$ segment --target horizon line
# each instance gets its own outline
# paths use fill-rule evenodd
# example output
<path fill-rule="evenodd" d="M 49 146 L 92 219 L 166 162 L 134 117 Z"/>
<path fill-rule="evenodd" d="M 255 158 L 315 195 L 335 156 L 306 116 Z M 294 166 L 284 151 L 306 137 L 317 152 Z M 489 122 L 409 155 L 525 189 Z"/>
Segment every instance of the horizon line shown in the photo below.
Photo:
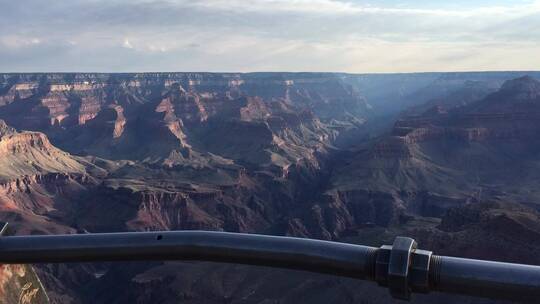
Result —
<path fill-rule="evenodd" d="M 540 69 L 536 70 L 468 70 L 462 71 L 458 70 L 454 71 L 424 71 L 390 72 L 351 72 L 329 71 L 254 71 L 246 72 L 224 71 L 119 71 L 115 72 L 107 71 L 53 71 L 19 72 L 15 71 L 5 72 L 0 71 L 0 74 L 82 74 L 165 74 L 169 73 L 174 74 L 194 74 L 198 73 L 207 74 L 335 74 L 358 75 L 384 75 L 407 74 L 438 74 L 461 73 L 539 73 Z"/>

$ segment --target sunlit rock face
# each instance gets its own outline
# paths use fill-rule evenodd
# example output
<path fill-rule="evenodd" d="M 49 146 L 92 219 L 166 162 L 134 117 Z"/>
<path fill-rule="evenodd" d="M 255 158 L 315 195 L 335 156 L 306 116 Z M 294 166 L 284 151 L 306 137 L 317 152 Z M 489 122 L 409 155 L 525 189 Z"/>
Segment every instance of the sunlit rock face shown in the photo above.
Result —
<path fill-rule="evenodd" d="M 38 277 L 31 266 L 25 265 L 0 265 L 0 302 L 5 303 L 32 304 L 47 304 L 51 303 L 43 286 Z"/>

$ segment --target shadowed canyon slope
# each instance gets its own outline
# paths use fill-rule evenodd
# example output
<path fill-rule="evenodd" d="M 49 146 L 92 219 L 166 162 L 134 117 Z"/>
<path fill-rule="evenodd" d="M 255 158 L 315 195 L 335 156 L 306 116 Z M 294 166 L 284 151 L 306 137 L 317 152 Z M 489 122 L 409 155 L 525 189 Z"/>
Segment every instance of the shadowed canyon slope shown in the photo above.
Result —
<path fill-rule="evenodd" d="M 336 174 L 335 183 L 341 189 L 361 189 L 390 192 L 402 197 L 422 193 L 422 197 L 409 198 L 417 201 L 416 209 L 426 207 L 430 200 L 436 200 L 434 207 L 441 207 L 441 196 L 449 198 L 448 204 L 464 203 L 468 201 L 479 201 L 494 198 L 527 204 L 536 207 L 539 198 L 535 188 L 539 146 L 538 140 L 540 111 L 538 111 L 540 87 L 540 82 L 530 77 L 524 77 L 506 82 L 501 89 L 478 101 L 464 105 L 460 104 L 448 107 L 436 105 L 417 115 L 406 115 L 398 119 L 390 133 L 374 140 L 364 148 L 358 150 L 349 164 Z M 425 212 L 436 212 L 427 208 Z"/>
<path fill-rule="evenodd" d="M 540 226 L 538 180 L 540 117 L 540 73 L 501 72 L 497 73 L 440 73 L 385 75 L 286 73 L 226 74 L 196 73 L 116 74 L 0 74 L 0 189 L 0 220 L 9 221 L 15 234 L 74 233 L 184 229 L 220 230 L 309 237 L 375 245 L 391 242 L 394 235 L 411 235 L 419 240 L 420 246 L 440 253 L 538 264 L 538 248 L 526 245 L 539 239 Z M 297 303 L 313 296 L 313 303 L 394 303 L 385 290 L 373 289 L 373 285 L 339 278 L 253 267 L 204 263 L 105 263 L 78 265 L 40 265 L 35 267 L 52 303 L 176 303 L 179 299 L 187 303 Z M 414 298 L 417 303 L 489 303 L 482 300 L 433 294 Z"/>

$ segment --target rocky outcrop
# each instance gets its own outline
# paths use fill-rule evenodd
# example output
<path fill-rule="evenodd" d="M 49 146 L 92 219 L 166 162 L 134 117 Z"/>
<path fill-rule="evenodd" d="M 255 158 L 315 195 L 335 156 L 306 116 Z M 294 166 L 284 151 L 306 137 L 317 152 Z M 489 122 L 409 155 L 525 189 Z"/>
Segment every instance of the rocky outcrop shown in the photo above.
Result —
<path fill-rule="evenodd" d="M 33 132 L 17 132 L 13 129 L 8 127 L 2 122 L 0 125 L 0 166 L 1 170 L 0 175 L 1 180 L 6 181 L 23 176 L 30 176 L 43 174 L 51 172 L 62 173 L 76 173 L 80 174 L 84 173 L 85 169 L 84 165 L 67 153 L 58 149 L 51 144 L 48 139 L 43 133 Z"/>
<path fill-rule="evenodd" d="M 116 139 L 121 137 L 124 131 L 124 130 L 126 123 L 126 119 L 124 115 L 124 109 L 120 106 L 112 106 L 116 113 L 116 117 L 114 121 L 114 125 L 113 138 Z"/>
<path fill-rule="evenodd" d="M 6 121 L 0 120 L 0 138 L 4 137 L 4 136 L 13 134 L 17 131 L 15 129 L 9 126 L 4 122 Z"/>
<path fill-rule="evenodd" d="M 31 304 L 47 304 L 51 303 L 48 296 L 40 280 L 31 266 L 27 265 L 0 265 L 0 301 L 4 303 Z"/>
<path fill-rule="evenodd" d="M 395 136 L 380 141 L 375 144 L 372 150 L 372 157 L 377 158 L 401 158 L 405 159 L 413 156 L 410 151 L 407 138 L 403 137 Z"/>
<path fill-rule="evenodd" d="M 446 140 L 466 143 L 496 141 L 521 140 L 535 140 L 540 130 L 540 113 L 538 104 L 540 104 L 540 82 L 530 77 L 524 77 L 506 82 L 500 90 L 488 96 L 483 100 L 461 107 L 455 108 L 448 112 L 436 106 L 420 115 L 404 117 L 396 122 L 390 136 L 379 141 L 373 149 L 373 156 L 391 158 L 396 157 L 407 158 L 412 156 L 410 152 L 411 146 L 425 142 Z"/>

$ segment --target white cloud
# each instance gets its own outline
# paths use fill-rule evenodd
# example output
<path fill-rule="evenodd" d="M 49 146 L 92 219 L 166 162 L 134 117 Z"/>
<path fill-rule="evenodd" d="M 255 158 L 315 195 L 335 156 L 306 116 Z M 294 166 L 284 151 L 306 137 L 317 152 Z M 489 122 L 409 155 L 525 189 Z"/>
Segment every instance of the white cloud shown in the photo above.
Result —
<path fill-rule="evenodd" d="M 430 9 L 403 7 L 388 7 L 368 5 L 363 5 L 349 1 L 325 0 L 201 0 L 197 1 L 168 1 L 179 6 L 184 6 L 201 7 L 209 9 L 239 12 L 258 12 L 270 14 L 278 12 L 289 12 L 296 13 L 332 15 L 341 14 L 379 14 L 412 15 L 452 16 L 457 17 L 493 17 L 494 15 L 501 16 L 517 16 L 529 14 L 540 11 L 540 2 L 536 1 L 528 4 L 524 4 L 503 6 L 486 6 L 473 8 L 469 7 L 460 10 L 454 9 Z"/>
<path fill-rule="evenodd" d="M 42 40 L 38 38 L 34 37 L 29 37 L 17 35 L 8 35 L 4 36 L 0 36 L 0 44 L 5 47 L 10 48 L 16 48 L 14 49 L 28 47 L 38 45 L 42 43 Z"/>
<path fill-rule="evenodd" d="M 250 11 L 265 12 L 265 13 L 278 11 L 285 12 L 318 13 L 326 13 L 330 14 L 341 13 L 351 13 L 358 12 L 360 8 L 350 3 L 330 0 L 268 0 L 202 0 L 200 1 L 194 1 L 184 4 L 198 7 L 202 7 L 210 9 L 226 10 L 231 11 Z"/>
<path fill-rule="evenodd" d="M 147 46 L 147 49 L 152 52 L 167 52 L 168 50 L 168 48 L 164 46 L 162 46 L 150 44 L 150 45 Z"/>
<path fill-rule="evenodd" d="M 128 38 L 124 38 L 124 40 L 122 44 L 122 47 L 129 49 L 133 49 L 134 48 L 132 44 L 130 42 Z"/>

